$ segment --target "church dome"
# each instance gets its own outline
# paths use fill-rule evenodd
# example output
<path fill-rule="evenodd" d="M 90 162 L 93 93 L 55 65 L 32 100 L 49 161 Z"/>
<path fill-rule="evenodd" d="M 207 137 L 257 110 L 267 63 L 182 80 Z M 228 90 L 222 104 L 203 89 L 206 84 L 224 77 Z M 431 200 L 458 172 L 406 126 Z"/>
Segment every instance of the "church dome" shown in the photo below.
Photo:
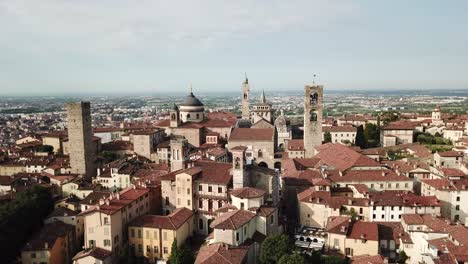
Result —
<path fill-rule="evenodd" d="M 196 98 L 192 92 L 186 97 L 186 98 L 182 104 L 180 105 L 183 106 L 204 106 L 204 105 L 197 97 Z"/>

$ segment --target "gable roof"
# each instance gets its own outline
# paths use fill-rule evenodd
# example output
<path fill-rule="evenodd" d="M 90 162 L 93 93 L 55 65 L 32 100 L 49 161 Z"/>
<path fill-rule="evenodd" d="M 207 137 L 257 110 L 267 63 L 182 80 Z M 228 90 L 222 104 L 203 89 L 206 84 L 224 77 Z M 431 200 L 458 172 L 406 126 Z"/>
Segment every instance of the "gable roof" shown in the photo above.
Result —
<path fill-rule="evenodd" d="M 256 215 L 255 213 L 245 210 L 234 210 L 225 213 L 218 217 L 212 222 L 210 226 L 213 228 L 217 229 L 221 229 L 236 230 L 241 227 L 255 217 Z"/>

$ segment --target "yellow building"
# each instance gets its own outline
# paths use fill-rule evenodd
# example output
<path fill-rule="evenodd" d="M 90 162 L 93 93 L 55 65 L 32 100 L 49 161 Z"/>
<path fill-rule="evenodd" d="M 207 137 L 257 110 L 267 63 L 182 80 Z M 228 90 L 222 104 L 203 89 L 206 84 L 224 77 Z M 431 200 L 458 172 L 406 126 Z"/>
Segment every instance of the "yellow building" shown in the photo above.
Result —
<path fill-rule="evenodd" d="M 171 253 L 171 247 L 174 239 L 177 239 L 178 246 L 182 245 L 186 239 L 194 234 L 194 215 L 192 211 L 186 208 L 179 208 L 172 213 L 166 216 L 152 215 L 148 215 L 140 216 L 129 224 L 129 243 L 136 256 L 143 256 L 147 258 L 150 263 L 154 263 L 159 259 L 167 260 Z"/>

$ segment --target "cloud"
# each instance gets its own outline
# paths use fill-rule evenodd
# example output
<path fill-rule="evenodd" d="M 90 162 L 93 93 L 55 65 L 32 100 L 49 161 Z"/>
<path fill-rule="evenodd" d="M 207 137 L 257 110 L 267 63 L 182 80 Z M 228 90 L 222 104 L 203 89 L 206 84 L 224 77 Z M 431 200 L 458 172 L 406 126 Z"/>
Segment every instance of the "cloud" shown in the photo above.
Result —
<path fill-rule="evenodd" d="M 53 43 L 57 50 L 88 53 L 117 52 L 124 50 L 135 50 L 147 47 L 167 49 L 185 47 L 215 47 L 227 42 L 234 38 L 247 38 L 259 35 L 295 31 L 307 31 L 322 30 L 335 22 L 355 16 L 359 13 L 359 8 L 347 1 L 313 0 L 293 1 L 263 0 L 255 1 L 251 0 L 229 1 L 210 0 L 202 1 L 150 1 L 146 0 L 136 1 L 103 0 L 99 1 L 85 0 L 76 1 L 68 0 L 45 0 L 37 1 L 15 0 L 0 0 L 0 30 L 4 32 L 0 38 L 0 43 L 15 43 L 16 48 L 24 48 L 36 53 L 30 45 L 32 40 L 36 45 L 48 47 Z M 22 43 L 18 47 L 16 43 Z"/>

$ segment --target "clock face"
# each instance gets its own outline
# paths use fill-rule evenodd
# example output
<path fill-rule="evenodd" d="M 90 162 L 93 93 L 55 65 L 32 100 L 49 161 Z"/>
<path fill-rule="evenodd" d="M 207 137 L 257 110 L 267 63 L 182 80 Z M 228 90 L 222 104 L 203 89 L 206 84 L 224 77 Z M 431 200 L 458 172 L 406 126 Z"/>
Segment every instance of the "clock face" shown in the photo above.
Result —
<path fill-rule="evenodd" d="M 318 102 L 318 94 L 316 93 L 314 93 L 310 95 L 310 104 L 317 104 Z"/>

